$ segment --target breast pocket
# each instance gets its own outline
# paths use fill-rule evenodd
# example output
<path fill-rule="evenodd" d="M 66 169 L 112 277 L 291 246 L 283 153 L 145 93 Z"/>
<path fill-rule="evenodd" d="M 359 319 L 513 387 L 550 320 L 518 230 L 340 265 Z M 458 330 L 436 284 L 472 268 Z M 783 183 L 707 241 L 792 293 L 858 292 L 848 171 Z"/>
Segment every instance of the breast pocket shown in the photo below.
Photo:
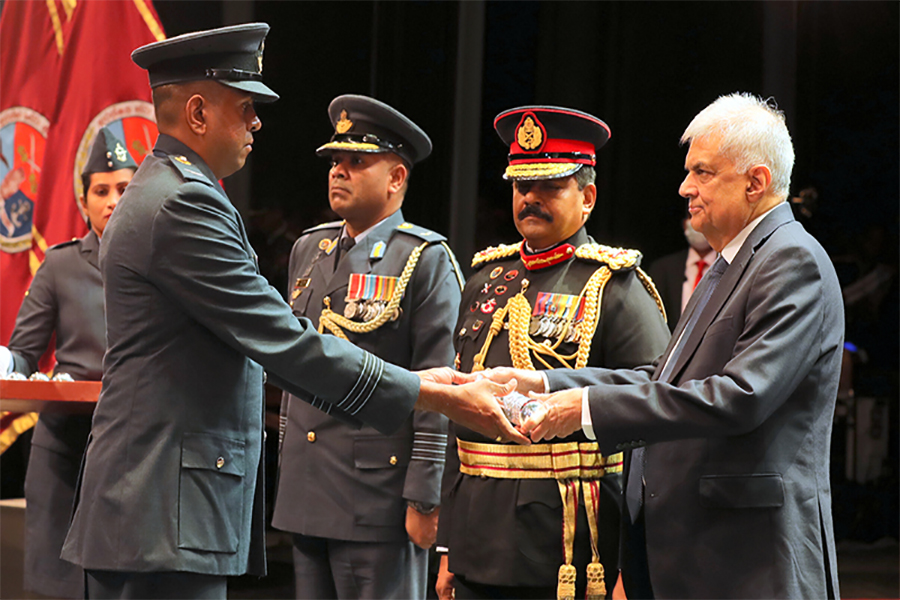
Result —
<path fill-rule="evenodd" d="M 233 553 L 237 551 L 244 511 L 245 442 L 211 434 L 187 433 L 183 437 L 180 475 L 178 544 L 180 548 L 217 552 Z"/>

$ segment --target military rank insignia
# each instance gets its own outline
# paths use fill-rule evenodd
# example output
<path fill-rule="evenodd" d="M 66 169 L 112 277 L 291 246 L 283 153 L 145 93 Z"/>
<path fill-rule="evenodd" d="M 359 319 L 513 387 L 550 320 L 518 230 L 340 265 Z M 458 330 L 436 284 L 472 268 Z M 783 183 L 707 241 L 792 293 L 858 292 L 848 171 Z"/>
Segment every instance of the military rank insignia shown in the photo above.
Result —
<path fill-rule="evenodd" d="M 579 303 L 577 296 L 544 292 L 539 292 L 536 299 L 532 314 L 529 331 L 532 336 L 550 338 L 559 338 L 565 330 L 565 343 L 580 343 L 582 324 L 585 307 L 584 297 Z"/>
<path fill-rule="evenodd" d="M 346 110 L 342 110 L 340 115 L 340 119 L 335 123 L 335 131 L 339 134 L 343 134 L 349 131 L 353 126 L 353 122 L 349 119 L 348 114 Z"/>
<path fill-rule="evenodd" d="M 546 138 L 546 131 L 543 125 L 533 113 L 527 112 L 523 116 L 515 132 L 516 141 L 521 148 L 526 151 L 538 151 L 543 145 Z"/>
<path fill-rule="evenodd" d="M 361 321 L 371 321 L 383 313 L 394 294 L 398 281 L 397 277 L 355 273 L 350 275 L 344 313 L 345 318 Z M 391 317 L 392 322 L 399 317 L 399 307 Z"/>

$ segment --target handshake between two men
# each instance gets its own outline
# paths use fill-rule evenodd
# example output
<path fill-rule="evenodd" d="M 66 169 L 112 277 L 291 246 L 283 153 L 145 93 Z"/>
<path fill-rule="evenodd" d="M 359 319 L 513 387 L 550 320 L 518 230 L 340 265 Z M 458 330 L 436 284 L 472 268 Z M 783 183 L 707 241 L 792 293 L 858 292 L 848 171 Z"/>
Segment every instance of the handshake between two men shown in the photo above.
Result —
<path fill-rule="evenodd" d="M 423 381 L 416 409 L 441 412 L 453 421 L 501 442 L 514 442 L 524 444 L 568 436 L 581 428 L 582 392 L 580 388 L 565 390 L 545 395 L 545 382 L 540 372 L 501 367 L 470 374 L 461 373 L 448 367 L 442 367 L 416 372 Z M 519 425 L 514 425 L 506 416 L 498 400 L 516 391 L 538 402 Z"/>

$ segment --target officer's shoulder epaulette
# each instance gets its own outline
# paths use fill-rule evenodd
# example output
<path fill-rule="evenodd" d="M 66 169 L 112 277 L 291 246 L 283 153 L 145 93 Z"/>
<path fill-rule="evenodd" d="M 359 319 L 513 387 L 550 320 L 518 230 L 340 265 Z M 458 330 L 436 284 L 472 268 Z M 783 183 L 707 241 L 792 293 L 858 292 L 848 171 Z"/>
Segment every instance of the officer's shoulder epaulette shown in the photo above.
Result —
<path fill-rule="evenodd" d="M 515 244 L 492 246 L 478 252 L 473 257 L 471 265 L 474 268 L 494 261 L 504 259 L 519 253 L 521 246 L 521 242 Z"/>
<path fill-rule="evenodd" d="M 611 247 L 595 243 L 588 243 L 580 246 L 576 249 L 575 257 L 585 261 L 598 263 L 607 265 L 610 270 L 614 271 L 628 269 L 633 269 L 639 265 L 642 257 L 641 252 L 637 250 Z"/>
<path fill-rule="evenodd" d="M 183 155 L 176 155 L 172 154 L 167 156 L 171 163 L 181 175 L 184 180 L 201 182 L 214 187 L 214 183 Z"/>
<path fill-rule="evenodd" d="M 335 229 L 339 229 L 343 226 L 344 222 L 342 219 L 337 221 L 327 222 L 307 229 L 302 232 L 301 236 L 318 231 L 325 230 Z"/>
<path fill-rule="evenodd" d="M 56 250 L 70 246 L 75 244 L 79 242 L 79 238 L 74 237 L 70 240 L 58 243 L 48 248 L 48 251 Z"/>
<path fill-rule="evenodd" d="M 424 241 L 433 243 L 445 241 L 446 239 L 443 235 L 423 227 L 407 222 L 403 222 L 395 228 L 394 233 L 404 233 L 418 238 Z"/>

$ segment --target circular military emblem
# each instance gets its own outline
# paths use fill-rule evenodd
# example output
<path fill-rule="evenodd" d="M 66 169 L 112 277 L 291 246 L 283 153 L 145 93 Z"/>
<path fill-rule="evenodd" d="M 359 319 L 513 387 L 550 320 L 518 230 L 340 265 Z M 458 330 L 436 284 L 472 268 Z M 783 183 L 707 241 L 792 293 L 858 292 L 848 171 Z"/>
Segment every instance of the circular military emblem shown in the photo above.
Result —
<path fill-rule="evenodd" d="M 0 112 L 0 249 L 8 254 L 28 251 L 32 246 L 33 216 L 49 124 L 49 119 L 32 109 L 23 107 L 13 107 Z"/>
<path fill-rule="evenodd" d="M 474 312 L 479 309 L 480 303 L 479 301 L 475 301 L 469 308 L 470 312 Z"/>
<path fill-rule="evenodd" d="M 494 291 L 495 295 L 499 296 L 505 294 L 508 290 L 507 286 L 503 285 L 501 285 L 496 287 Z"/>
<path fill-rule="evenodd" d="M 499 266 L 498 266 L 491 271 L 490 275 L 490 279 L 495 279 L 500 276 L 500 275 L 503 271 L 503 267 Z"/>
<path fill-rule="evenodd" d="M 518 270 L 513 269 L 515 270 L 508 271 L 504 276 L 505 281 L 509 282 L 516 278 L 519 274 Z"/>
<path fill-rule="evenodd" d="M 77 148 L 73 172 L 74 196 L 80 211 L 81 206 L 77 199 L 83 194 L 81 174 L 88 159 L 91 146 L 99 130 L 107 126 L 117 138 L 125 142 L 125 148 L 139 166 L 152 150 L 158 136 L 158 131 L 152 104 L 146 101 L 134 100 L 110 105 L 97 114 L 87 127 Z"/>

